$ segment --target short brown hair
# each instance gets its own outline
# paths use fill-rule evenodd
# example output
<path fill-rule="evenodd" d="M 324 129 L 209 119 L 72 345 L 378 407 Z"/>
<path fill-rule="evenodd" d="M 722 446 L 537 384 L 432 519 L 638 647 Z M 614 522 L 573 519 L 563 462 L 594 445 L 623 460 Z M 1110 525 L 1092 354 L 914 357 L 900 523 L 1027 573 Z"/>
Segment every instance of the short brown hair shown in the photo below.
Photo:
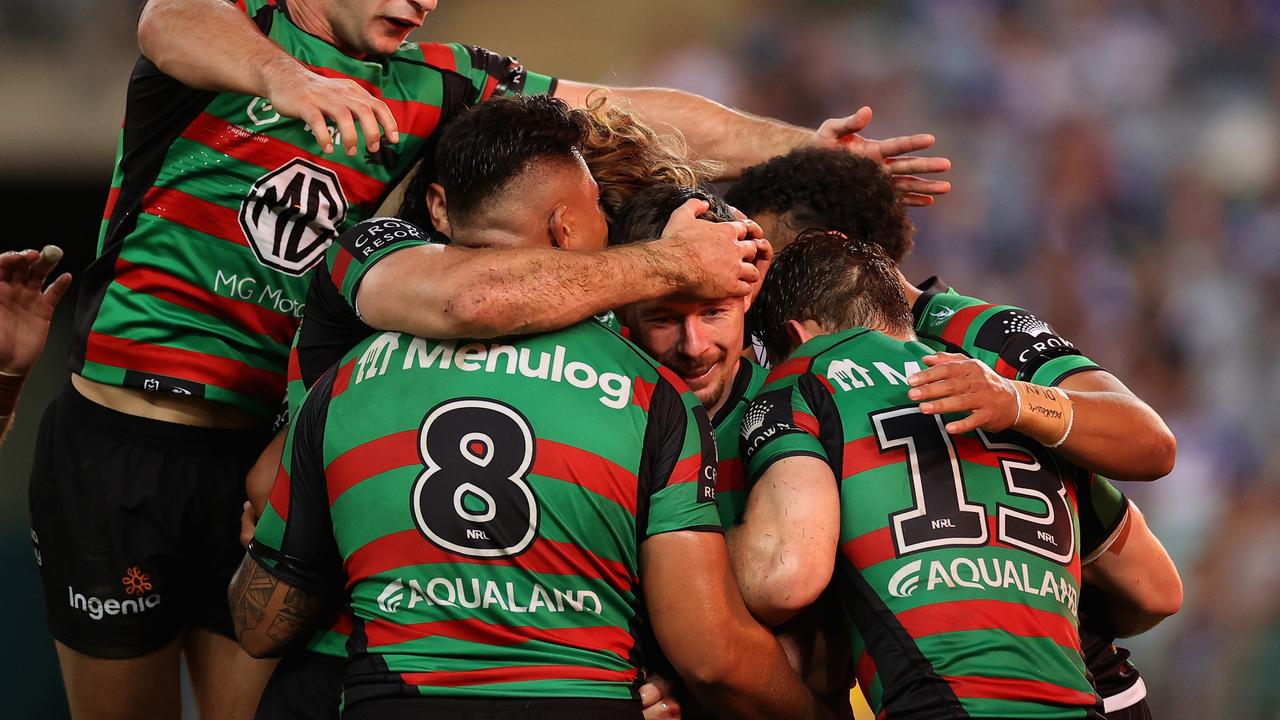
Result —
<path fill-rule="evenodd" d="M 909 333 L 915 324 L 894 264 L 881 247 L 865 240 L 853 239 L 837 231 L 810 230 L 804 232 L 790 245 L 777 255 L 765 278 L 761 291 L 748 313 L 748 328 L 761 340 L 772 359 L 778 360 L 788 355 L 791 350 L 787 333 L 787 321 L 813 320 L 834 333 L 860 326 L 896 334 Z"/>

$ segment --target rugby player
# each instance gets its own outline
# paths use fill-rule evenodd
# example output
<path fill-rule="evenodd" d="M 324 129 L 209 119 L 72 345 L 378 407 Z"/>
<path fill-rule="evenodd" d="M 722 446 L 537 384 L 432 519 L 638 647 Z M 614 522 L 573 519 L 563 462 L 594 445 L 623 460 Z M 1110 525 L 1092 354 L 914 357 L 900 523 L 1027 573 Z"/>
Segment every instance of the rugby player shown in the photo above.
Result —
<path fill-rule="evenodd" d="M 400 219 L 384 218 L 367 221 L 343 234 L 328 252 L 327 271 L 316 276 L 291 362 L 290 401 L 296 401 L 317 378 L 374 329 L 367 325 L 369 292 L 401 294 L 424 285 L 419 278 L 369 287 L 377 269 L 397 258 L 441 254 L 493 254 L 500 248 L 529 253 L 539 241 L 549 257 L 545 271 L 554 271 L 563 257 L 606 254 L 589 250 L 602 245 L 606 230 L 597 187 L 578 149 L 598 127 L 589 123 L 587 113 L 548 97 L 513 97 L 490 101 L 463 115 L 440 136 L 435 166 L 440 182 L 427 186 L 427 204 L 433 226 L 442 230 L 429 245 L 430 234 Z M 308 652 L 289 654 L 274 674 L 259 705 L 258 718 L 285 717 L 303 706 L 312 718 L 336 713 L 341 669 L 346 657 L 348 619 L 344 618 L 315 638 Z M 642 248 L 610 250 L 620 258 L 635 257 L 650 272 L 682 254 L 665 248 L 674 244 L 668 239 L 649 244 L 658 255 L 631 252 Z M 543 304 L 571 304 L 572 299 L 535 299 L 556 285 L 543 274 L 531 273 L 524 294 L 511 302 Z M 403 296 L 399 302 L 419 311 L 402 315 L 417 328 L 448 312 L 447 302 L 422 306 Z M 645 168 L 656 175 L 685 175 L 670 155 L 650 152 Z M 709 228 L 745 237 L 754 226 L 736 221 Z M 693 203 L 665 228 L 676 227 L 687 214 L 687 224 L 713 225 L 697 218 Z M 620 194 L 623 169 L 610 174 L 612 191 Z M 538 308 L 531 306 L 519 322 L 538 318 Z M 438 323 L 434 328 L 447 334 L 452 328 Z M 547 252 L 547 246 L 577 253 Z M 632 160 L 641 149 L 633 144 Z M 401 325 L 377 329 L 404 330 Z"/>
<path fill-rule="evenodd" d="M 915 341 L 911 312 L 890 259 L 877 245 L 832 231 L 807 232 L 776 258 L 750 316 L 776 366 L 743 422 L 743 450 L 753 485 L 742 523 L 730 535 L 735 572 L 754 614 L 775 625 L 812 603 L 834 578 L 850 624 L 857 676 L 875 711 L 894 718 L 1099 717 L 1100 706 L 1081 660 L 1075 620 L 1081 571 L 1111 594 L 1108 619 L 1124 632 L 1141 632 L 1178 609 L 1181 585 L 1165 582 L 1168 558 L 1138 512 L 1106 482 L 1057 458 L 1025 435 L 976 429 L 952 435 L 942 416 L 925 414 L 909 397 L 907 379 L 932 350 Z M 1064 429 L 1064 418 L 1047 418 L 1042 423 Z"/>
<path fill-rule="evenodd" d="M 1026 310 L 959 295 L 936 276 L 916 286 L 899 273 L 898 279 L 912 307 L 915 331 L 920 341 L 940 352 L 925 361 L 937 365 L 908 380 L 921 386 L 910 395 L 930 414 L 965 409 L 971 414 L 952 429 L 963 431 L 979 425 L 985 430 L 1001 430 L 1011 425 L 1019 412 L 1014 380 L 1059 387 L 1072 399 L 1072 431 L 1058 449 L 1079 466 L 1122 480 L 1149 480 L 1165 475 L 1173 467 L 1177 441 L 1158 415 L 1117 380 Z M 726 195 L 760 223 L 777 249 L 785 247 L 806 228 L 832 228 L 877 244 L 897 263 L 911 251 L 913 229 L 877 169 L 845 154 L 819 150 L 798 150 L 749 169 Z M 1126 650 L 1115 645 L 1115 634 L 1099 617 L 1096 590 L 1083 594 L 1081 609 L 1081 636 L 1086 662 L 1109 715 L 1123 720 L 1149 717 L 1143 683 Z"/>
<path fill-rule="evenodd" d="M 254 654 L 278 652 L 320 621 L 323 598 L 345 596 L 354 615 L 342 717 L 469 717 L 499 712 L 504 717 L 640 718 L 638 631 L 648 625 L 673 665 L 705 703 L 739 717 L 810 717 L 817 711 L 775 640 L 745 613 L 730 573 L 715 502 L 715 447 L 707 414 L 675 375 L 593 320 L 565 330 L 523 339 L 433 341 L 387 332 L 362 342 L 316 383 L 290 426 L 283 468 L 230 596 L 241 642 Z M 492 177 L 511 166 L 500 158 L 491 174 L 453 187 L 448 168 L 491 150 L 472 141 L 487 137 L 485 117 L 503 118 L 511 108 L 565 109 L 557 100 L 496 102 L 462 119 L 441 141 L 444 188 L 435 190 L 434 220 L 456 236 L 502 244 L 531 242 L 523 223 L 552 224 L 541 242 L 568 250 L 599 248 L 604 235 L 558 227 L 575 194 L 595 186 L 569 143 L 556 154 L 538 143 L 505 144 L 503 154 L 533 153 L 505 183 Z M 443 154 L 456 139 L 458 157 Z"/>
<path fill-rule="evenodd" d="M 249 88 L 183 84 L 144 58 L 136 65 L 97 257 L 85 273 L 71 355 L 72 380 L 46 412 L 33 465 L 30 497 L 33 530 L 41 539 L 47 617 L 57 645 L 72 712 L 78 718 L 133 716 L 144 704 L 156 718 L 178 714 L 178 656 L 186 654 L 201 713 L 206 717 L 246 717 L 253 709 L 269 668 L 251 661 L 230 638 L 231 625 L 220 597 L 239 557 L 237 521 L 244 498 L 243 477 L 270 438 L 269 425 L 283 394 L 287 352 L 303 305 L 308 270 L 336 234 L 371 214 L 429 145 L 438 127 L 470 105 L 507 92 L 547 92 L 555 81 L 487 51 L 458 45 L 400 44 L 409 28 L 388 42 L 384 3 L 309 2 L 272 3 L 250 0 L 236 11 L 252 16 L 254 31 L 275 50 L 305 60 L 311 74 L 332 74 L 337 87 L 373 87 L 398 117 L 399 142 L 382 146 L 370 131 L 364 155 L 324 156 L 313 148 L 310 131 Z M 473 291 L 482 299 L 510 298 L 524 270 L 548 257 L 505 256 L 509 274 L 492 274 L 503 258 L 434 264 L 442 293 L 463 288 L 442 306 L 462 328 L 471 320 L 497 332 L 520 313 L 476 314 L 510 306 L 453 304 Z M 719 229 L 720 242 L 693 243 L 698 228 L 686 232 L 684 261 L 701 258 L 696 270 L 680 270 L 674 277 L 710 285 L 737 284 L 740 248 Z M 581 279 L 620 269 L 613 254 L 586 261 L 558 280 L 578 293 Z M 217 54 L 223 38 L 211 26 L 181 36 L 189 52 Z M 241 72 L 281 71 L 281 63 L 242 55 L 234 59 Z M 671 275 L 652 279 L 653 294 L 670 291 Z M 608 286 L 606 306 L 629 297 Z M 82 439 L 68 449 L 65 437 Z"/>
<path fill-rule="evenodd" d="M 49 245 L 40 250 L 8 251 L 0 255 L 0 445 L 12 424 L 21 390 L 27 376 L 43 352 L 54 309 L 72 281 L 69 273 L 63 273 L 45 288 L 45 281 L 62 257 L 62 249 Z"/>

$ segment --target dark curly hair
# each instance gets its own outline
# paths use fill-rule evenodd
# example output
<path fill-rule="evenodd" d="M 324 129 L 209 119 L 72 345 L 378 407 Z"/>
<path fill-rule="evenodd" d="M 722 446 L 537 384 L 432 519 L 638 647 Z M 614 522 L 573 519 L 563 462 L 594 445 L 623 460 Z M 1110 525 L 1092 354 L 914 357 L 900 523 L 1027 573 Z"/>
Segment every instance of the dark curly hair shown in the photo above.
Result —
<path fill-rule="evenodd" d="M 802 231 L 813 228 L 837 230 L 850 237 L 878 244 L 894 262 L 900 262 L 911 250 L 914 229 L 887 173 L 875 161 L 835 148 L 801 148 L 748 168 L 725 195 L 726 201 L 749 216 L 765 213 L 778 214 L 795 236 L 769 238 L 776 248 L 785 248 Z"/>
<path fill-rule="evenodd" d="M 570 108 L 564 101 L 545 95 L 513 95 L 488 100 L 453 119 L 440 135 L 434 150 L 434 163 L 427 162 L 429 155 L 424 155 L 415 174 L 409 181 L 400 214 L 405 219 L 420 220 L 421 210 L 414 206 L 431 182 L 438 182 L 444 187 L 451 217 L 465 218 L 470 215 L 496 191 L 526 168 L 535 159 L 578 160 L 590 127 L 589 117 L 585 111 Z"/>
<path fill-rule="evenodd" d="M 897 334 L 911 333 L 913 326 L 912 314 L 892 261 L 879 245 L 829 230 L 806 230 L 775 257 L 758 296 L 748 312 L 747 327 L 764 345 L 775 364 L 788 356 L 791 350 L 787 329 L 788 320 L 813 320 L 834 333 L 860 326 Z"/>
<path fill-rule="evenodd" d="M 690 199 L 701 199 L 707 201 L 711 207 L 699 218 L 716 222 L 733 221 L 735 217 L 726 202 L 705 190 L 678 185 L 661 184 L 651 186 L 630 197 L 618 210 L 609 230 L 609 245 L 614 246 L 656 239 L 660 237 L 672 213 Z"/>

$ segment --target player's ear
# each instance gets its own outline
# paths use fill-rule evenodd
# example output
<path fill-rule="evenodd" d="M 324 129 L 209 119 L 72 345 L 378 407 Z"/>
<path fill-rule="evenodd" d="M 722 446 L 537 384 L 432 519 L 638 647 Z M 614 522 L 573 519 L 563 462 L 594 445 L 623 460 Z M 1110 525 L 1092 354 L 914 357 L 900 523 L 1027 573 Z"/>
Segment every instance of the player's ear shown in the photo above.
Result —
<path fill-rule="evenodd" d="M 426 197 L 428 211 L 432 224 L 437 231 L 452 237 L 452 230 L 449 221 L 444 187 L 437 183 L 432 183 L 428 186 Z"/>
<path fill-rule="evenodd" d="M 793 350 L 814 337 L 825 334 L 820 327 L 815 321 L 811 320 L 797 321 L 793 319 L 787 321 L 786 329 L 791 349 Z"/>
<path fill-rule="evenodd" d="M 561 204 L 556 206 L 548 219 L 548 234 L 554 247 L 558 249 L 572 249 L 569 245 L 575 239 L 567 221 L 568 205 Z"/>

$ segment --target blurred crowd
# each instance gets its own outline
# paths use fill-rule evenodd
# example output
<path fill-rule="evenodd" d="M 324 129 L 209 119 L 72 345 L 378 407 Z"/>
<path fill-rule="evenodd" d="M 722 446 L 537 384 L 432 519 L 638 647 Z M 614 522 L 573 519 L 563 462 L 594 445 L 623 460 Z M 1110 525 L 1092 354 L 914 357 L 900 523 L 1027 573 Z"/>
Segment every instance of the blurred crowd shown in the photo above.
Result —
<path fill-rule="evenodd" d="M 1280 266 L 1280 4 L 1273 2 L 996 2 L 814 2 L 758 2 L 746 32 L 730 43 L 709 46 L 691 32 L 641 77 L 645 82 L 689 88 L 734 105 L 808 124 L 851 110 L 851 103 L 872 103 L 882 132 L 927 131 L 938 135 L 938 151 L 955 161 L 955 190 L 933 208 L 914 213 L 918 246 L 908 264 L 912 279 L 938 274 L 961 291 L 1034 310 L 1161 412 L 1179 439 L 1177 470 L 1154 486 L 1124 487 L 1143 508 L 1182 570 L 1188 596 L 1182 614 L 1132 644 L 1160 718 L 1277 718 L 1280 709 L 1280 565 L 1272 554 L 1280 545 Z"/>
<path fill-rule="evenodd" d="M 1188 599 L 1181 614 L 1132 644 L 1159 718 L 1280 718 L 1280 565 L 1272 554 L 1280 545 L 1280 368 L 1280 4 L 1272 0 L 1111 0 L 1000 1 L 996 0 L 744 0 L 725 24 L 665 24 L 647 53 L 620 61 L 615 77 L 575 79 L 680 87 L 746 109 L 809 125 L 867 104 L 874 107 L 873 137 L 927 130 L 938 137 L 937 153 L 952 158 L 954 190 L 933 208 L 912 212 L 918 233 L 907 276 L 919 280 L 936 273 L 964 293 L 1031 308 L 1160 411 L 1179 439 L 1177 469 L 1154 486 L 1126 486 L 1182 569 Z M 0 41 L 73 42 L 76 32 L 68 17 L 97 18 L 131 31 L 137 3 L 114 0 L 8 0 L 0 8 Z"/>

